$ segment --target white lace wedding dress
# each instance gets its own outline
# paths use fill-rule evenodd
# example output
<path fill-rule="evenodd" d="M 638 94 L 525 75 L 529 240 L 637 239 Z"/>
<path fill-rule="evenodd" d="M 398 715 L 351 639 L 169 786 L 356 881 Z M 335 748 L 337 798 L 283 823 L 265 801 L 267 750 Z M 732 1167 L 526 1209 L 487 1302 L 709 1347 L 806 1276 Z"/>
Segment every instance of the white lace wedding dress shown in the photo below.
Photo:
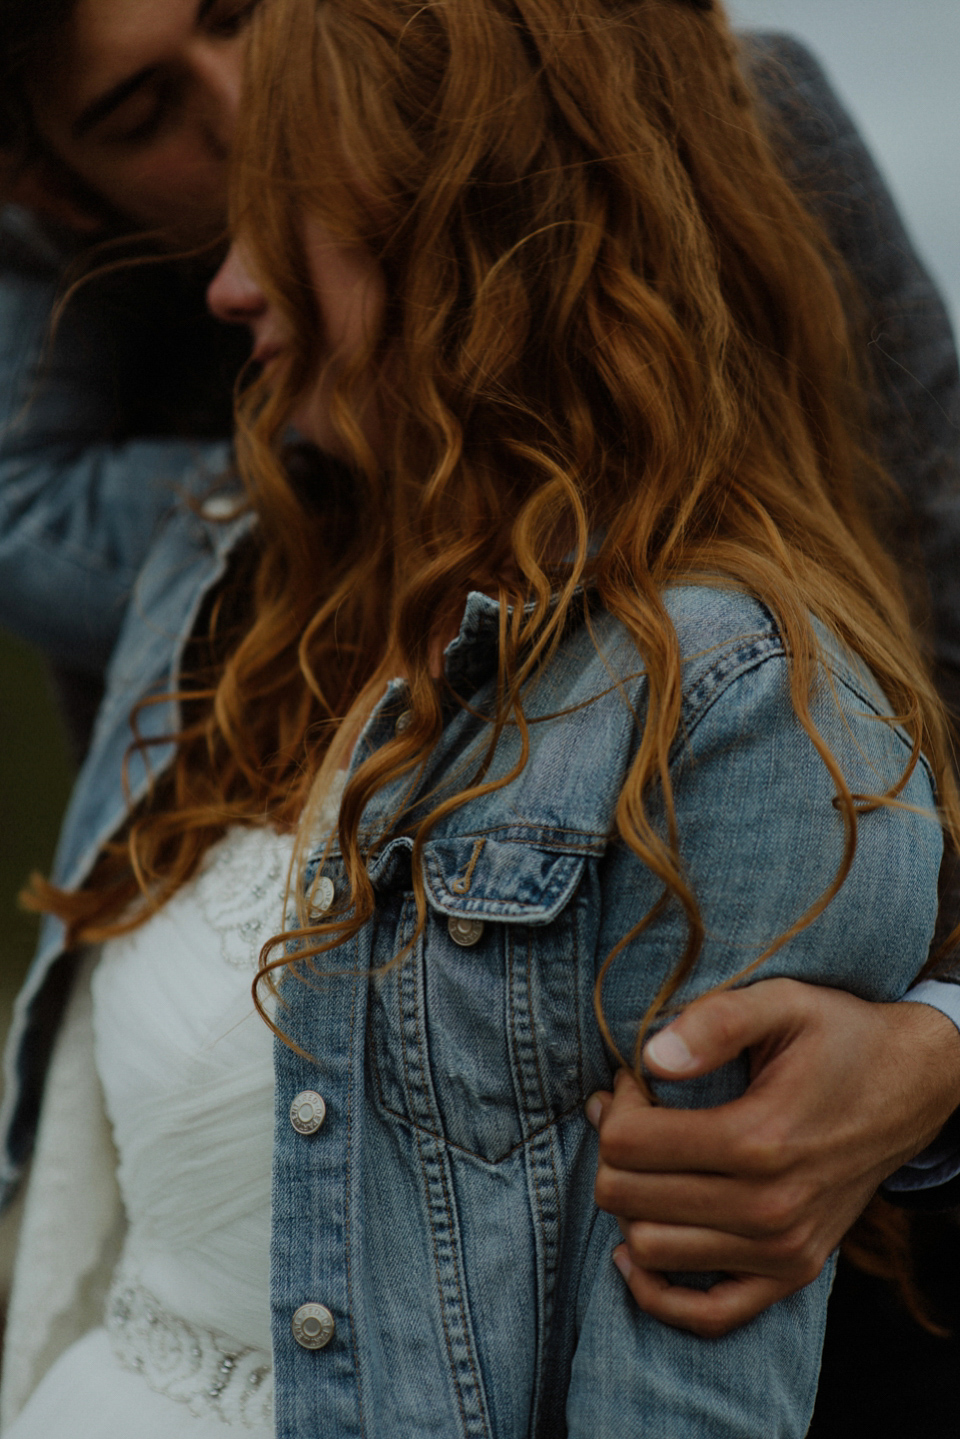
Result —
<path fill-rule="evenodd" d="M 269 1297 L 270 1192 L 274 1097 L 272 1034 L 253 1009 L 250 988 L 261 944 L 281 927 L 285 887 L 293 840 L 270 831 L 236 829 L 208 853 L 199 876 L 135 933 L 105 944 L 91 980 L 96 1064 L 119 1158 L 117 1176 L 126 1214 L 126 1236 L 107 1299 L 104 1322 L 69 1347 L 49 1369 L 3 1439 L 223 1439 L 225 1426 L 235 1426 L 257 1439 L 274 1434 Z M 48 1089 L 44 1106 L 58 1103 Z"/>

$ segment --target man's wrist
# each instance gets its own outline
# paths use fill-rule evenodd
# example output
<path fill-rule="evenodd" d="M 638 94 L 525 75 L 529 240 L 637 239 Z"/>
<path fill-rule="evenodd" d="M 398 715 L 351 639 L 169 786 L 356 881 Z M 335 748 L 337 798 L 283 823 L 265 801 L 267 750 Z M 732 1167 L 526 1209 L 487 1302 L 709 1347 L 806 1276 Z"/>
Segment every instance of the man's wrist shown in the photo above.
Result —
<path fill-rule="evenodd" d="M 960 1034 L 960 976 L 957 982 L 945 979 L 926 979 L 913 986 L 902 998 L 901 1003 L 921 1003 L 937 1010 L 952 1022 Z"/>
<path fill-rule="evenodd" d="M 908 1207 L 937 1208 L 953 1207 L 960 1199 L 960 1080 L 952 1100 L 955 1107 L 932 1142 L 890 1176 L 883 1185 L 884 1193 L 894 1202 Z M 922 981 L 908 992 L 901 1002 L 924 1005 L 937 1011 L 950 1022 L 960 1037 L 960 983 L 934 979 Z"/>

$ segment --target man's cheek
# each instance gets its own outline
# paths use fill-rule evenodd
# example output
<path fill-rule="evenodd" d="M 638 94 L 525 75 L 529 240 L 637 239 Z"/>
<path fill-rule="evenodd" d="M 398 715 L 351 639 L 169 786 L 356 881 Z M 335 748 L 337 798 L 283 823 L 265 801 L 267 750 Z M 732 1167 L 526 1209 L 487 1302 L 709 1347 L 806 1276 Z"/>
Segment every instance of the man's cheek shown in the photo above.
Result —
<path fill-rule="evenodd" d="M 201 146 L 181 143 L 170 144 L 148 155 L 102 167 L 99 182 L 91 175 L 91 183 L 119 209 L 139 223 L 164 226 L 196 221 L 222 223 L 225 204 L 227 174 L 225 161 L 212 155 Z"/>

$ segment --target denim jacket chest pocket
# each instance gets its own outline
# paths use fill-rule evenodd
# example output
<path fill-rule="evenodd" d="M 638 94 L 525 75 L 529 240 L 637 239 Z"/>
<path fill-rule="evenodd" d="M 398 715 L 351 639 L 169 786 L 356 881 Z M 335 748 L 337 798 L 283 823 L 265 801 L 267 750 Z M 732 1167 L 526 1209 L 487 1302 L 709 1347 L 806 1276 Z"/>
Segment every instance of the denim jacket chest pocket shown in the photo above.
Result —
<path fill-rule="evenodd" d="M 404 961 L 372 980 L 370 1024 L 374 1091 L 383 1112 L 488 1162 L 497 1163 L 584 1101 L 604 1064 L 591 1024 L 597 894 L 595 861 L 563 847 L 471 835 L 433 841 L 425 847 L 423 871 L 428 907 L 425 929 Z M 411 940 L 417 926 L 408 849 L 400 862 L 389 865 L 379 885 L 375 963 L 385 963 Z"/>

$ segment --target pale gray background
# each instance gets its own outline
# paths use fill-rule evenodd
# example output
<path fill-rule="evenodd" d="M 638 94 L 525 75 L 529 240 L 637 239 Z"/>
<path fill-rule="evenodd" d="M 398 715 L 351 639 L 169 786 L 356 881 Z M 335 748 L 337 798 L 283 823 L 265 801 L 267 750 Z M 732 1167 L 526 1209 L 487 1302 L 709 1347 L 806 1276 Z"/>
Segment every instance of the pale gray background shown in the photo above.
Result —
<path fill-rule="evenodd" d="M 823 64 L 867 140 L 896 197 L 916 243 L 950 305 L 956 329 L 960 329 L 960 0 L 727 0 L 734 23 L 756 29 L 788 31 L 808 44 Z"/>

